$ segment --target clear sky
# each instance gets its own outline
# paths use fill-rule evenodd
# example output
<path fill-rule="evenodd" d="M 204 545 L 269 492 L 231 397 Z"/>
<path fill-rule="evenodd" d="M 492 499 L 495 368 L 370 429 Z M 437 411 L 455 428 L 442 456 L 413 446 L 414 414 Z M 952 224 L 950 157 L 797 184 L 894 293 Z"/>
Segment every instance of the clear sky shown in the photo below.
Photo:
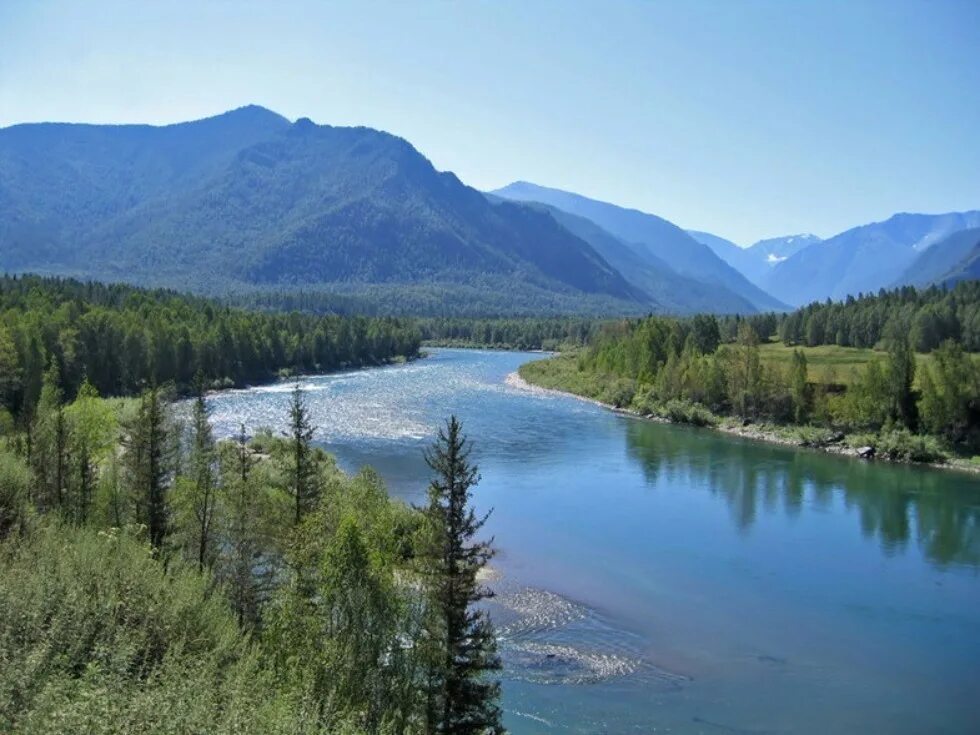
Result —
<path fill-rule="evenodd" d="M 980 207 L 980 0 L 917 1 L 791 0 L 656 2 L 509 0 L 474 2 L 229 2 L 130 0 L 124 2 L 0 0 L 0 126 L 29 121 L 139 122 L 166 123 L 203 117 L 249 103 L 261 104 L 292 118 L 307 116 L 322 124 L 374 126 L 404 136 L 441 168 L 484 190 L 524 179 L 660 214 L 684 227 L 707 230 L 745 245 L 762 237 L 809 231 L 824 236 L 901 211 L 940 212 Z"/>

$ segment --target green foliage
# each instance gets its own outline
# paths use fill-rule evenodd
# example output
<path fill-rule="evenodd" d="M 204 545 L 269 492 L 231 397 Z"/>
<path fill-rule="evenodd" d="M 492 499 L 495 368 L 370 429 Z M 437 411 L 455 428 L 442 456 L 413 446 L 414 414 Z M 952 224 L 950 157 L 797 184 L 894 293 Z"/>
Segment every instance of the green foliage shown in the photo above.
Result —
<path fill-rule="evenodd" d="M 888 353 L 862 352 L 856 359 L 848 353 L 845 364 L 858 366 L 845 386 L 820 354 L 822 383 L 812 383 L 809 357 L 815 351 L 854 351 L 854 347 L 779 348 L 780 359 L 773 359 L 774 345 L 760 344 L 757 329 L 774 329 L 777 319 L 760 317 L 725 319 L 721 324 L 722 335 L 734 328 L 733 342 L 722 342 L 711 355 L 700 352 L 695 324 L 699 320 L 676 320 L 654 317 L 605 323 L 583 350 L 521 367 L 520 374 L 535 385 L 568 391 L 618 407 L 681 422 L 702 425 L 717 424 L 717 415 L 735 415 L 745 420 L 816 425 L 820 430 L 881 431 L 888 435 L 898 427 L 916 430 L 921 412 L 924 428 L 952 441 L 960 453 L 973 451 L 980 441 L 980 364 L 957 343 L 950 342 L 918 361 L 907 334 L 899 330 L 898 322 L 889 322 Z M 919 437 L 910 445 L 904 434 L 895 434 L 895 458 L 930 458 L 947 453 L 941 442 Z M 803 444 L 822 445 L 826 440 L 810 435 L 788 437 Z M 963 286 L 955 298 L 964 298 L 972 293 Z M 922 376 L 916 391 L 916 372 Z"/>
<path fill-rule="evenodd" d="M 463 347 L 488 347 L 519 350 L 551 349 L 580 347 L 589 341 L 598 331 L 602 324 L 601 320 L 576 317 L 550 318 L 494 319 L 469 319 L 456 317 L 419 319 L 417 323 L 424 341 L 442 346 Z"/>
<path fill-rule="evenodd" d="M 930 352 L 946 340 L 955 340 L 968 351 L 980 351 L 980 281 L 964 281 L 949 290 L 939 287 L 918 290 L 910 286 L 857 297 L 849 297 L 843 302 L 814 303 L 784 316 L 778 320 L 778 333 L 781 341 L 789 345 L 832 345 L 872 348 L 892 334 L 901 333 L 908 335 L 914 349 L 920 352 Z"/>
<path fill-rule="evenodd" d="M 24 522 L 28 507 L 28 502 L 34 482 L 34 476 L 26 462 L 19 456 L 0 444 L 0 541 L 13 532 L 19 529 Z"/>
<path fill-rule="evenodd" d="M 198 371 L 210 385 L 235 385 L 272 379 L 283 369 L 293 372 L 327 371 L 343 367 L 379 364 L 400 357 L 413 357 L 418 353 L 419 333 L 407 320 L 249 312 L 168 291 L 149 291 L 130 287 L 26 276 L 0 278 L 0 404 L 20 416 L 29 416 L 37 403 L 45 370 L 51 365 L 58 367 L 58 387 L 66 398 L 72 399 L 86 380 L 103 396 L 133 395 L 149 384 L 173 383 L 181 392 L 190 389 Z"/>
<path fill-rule="evenodd" d="M 493 556 L 491 543 L 475 539 L 489 515 L 477 516 L 472 506 L 472 488 L 479 480 L 478 468 L 469 462 L 470 445 L 454 415 L 440 431 L 436 442 L 425 458 L 435 476 L 429 487 L 426 515 L 428 526 L 421 556 L 424 574 L 430 581 L 429 599 L 430 611 L 426 619 L 429 640 L 440 645 L 430 652 L 426 714 L 430 731 L 456 735 L 477 735 L 501 732 L 499 700 L 500 684 L 486 677 L 502 667 L 497 655 L 495 633 L 486 611 L 474 606 L 493 595 L 479 580 L 479 574 Z"/>
<path fill-rule="evenodd" d="M 947 437 L 953 441 L 962 441 L 968 438 L 969 431 L 977 429 L 971 426 L 972 419 L 980 409 L 980 366 L 971 359 L 958 344 L 949 341 L 944 343 L 933 354 L 934 359 L 922 372 L 920 383 L 922 397 L 919 405 L 922 422 L 930 432 Z"/>
<path fill-rule="evenodd" d="M 0 669 L 0 731 L 16 733 L 239 732 L 242 727 L 257 733 L 272 711 L 261 688 L 249 694 L 246 686 L 262 679 L 248 648 L 220 597 L 208 594 L 206 580 L 177 565 L 166 573 L 144 544 L 125 532 L 105 533 L 46 524 L 26 538 L 0 548 Z"/>
<path fill-rule="evenodd" d="M 873 437 L 861 437 L 867 440 L 866 445 L 873 446 L 877 452 L 893 460 L 912 462 L 934 462 L 941 461 L 948 455 L 939 440 L 932 436 L 915 434 L 905 428 L 884 431 Z"/>
<path fill-rule="evenodd" d="M 440 173 L 406 141 L 375 129 L 317 126 L 307 119 L 291 123 L 272 112 L 252 108 L 175 126 L 22 126 L 19 131 L 0 130 L 0 178 L 5 182 L 0 217 L 5 225 L 0 270 L 69 273 L 97 279 L 125 279 L 135 283 L 175 286 L 213 295 L 269 293 L 272 299 L 301 289 L 358 303 L 378 299 L 389 313 L 459 314 L 459 309 L 479 309 L 479 313 L 565 313 L 576 310 L 611 313 L 649 308 L 649 302 L 587 244 L 563 228 L 548 214 L 511 202 L 493 202 L 450 174 Z M 102 393 L 111 392 L 92 376 Z"/>

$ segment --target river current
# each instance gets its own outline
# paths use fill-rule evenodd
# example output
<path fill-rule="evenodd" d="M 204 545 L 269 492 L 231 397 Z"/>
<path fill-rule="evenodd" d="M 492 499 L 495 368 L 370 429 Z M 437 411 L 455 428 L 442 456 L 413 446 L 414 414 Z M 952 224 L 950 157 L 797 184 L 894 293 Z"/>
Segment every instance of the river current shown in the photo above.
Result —
<path fill-rule="evenodd" d="M 444 418 L 456 413 L 471 439 L 483 479 L 474 492 L 479 510 L 494 510 L 485 530 L 495 537 L 494 585 L 499 593 L 491 609 L 500 637 L 506 726 L 514 733 L 980 733 L 980 480 L 967 474 L 882 464 L 759 443 L 699 429 L 657 424 L 623 416 L 575 398 L 523 387 L 512 377 L 518 366 L 541 354 L 441 349 L 411 364 L 302 379 L 320 442 L 349 472 L 370 464 L 383 475 L 393 496 L 422 504 L 430 475 L 422 456 Z M 240 423 L 281 431 L 287 418 L 290 384 L 221 393 L 210 398 L 217 435 L 236 434 Z"/>

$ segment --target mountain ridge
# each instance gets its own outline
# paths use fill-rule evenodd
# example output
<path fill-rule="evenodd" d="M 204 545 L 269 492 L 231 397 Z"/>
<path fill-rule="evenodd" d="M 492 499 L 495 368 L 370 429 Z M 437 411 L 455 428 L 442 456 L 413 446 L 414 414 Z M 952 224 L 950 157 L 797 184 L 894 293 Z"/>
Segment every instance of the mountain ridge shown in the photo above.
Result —
<path fill-rule="evenodd" d="M 125 280 L 143 284 L 188 286 L 205 292 L 241 286 L 318 287 L 332 284 L 459 285 L 510 281 L 519 301 L 522 289 L 613 300 L 624 313 L 648 310 L 656 305 L 584 242 L 559 226 L 550 216 L 510 202 L 493 204 L 450 172 L 440 172 L 404 138 L 369 128 L 322 127 L 303 117 L 293 123 L 256 105 L 207 119 L 164 126 L 100 126 L 48 123 L 0 129 L 0 267 Z M 67 211 L 51 203 L 68 199 Z"/>
<path fill-rule="evenodd" d="M 592 221 L 639 253 L 653 255 L 681 275 L 723 288 L 735 295 L 746 300 L 758 310 L 783 310 L 787 306 L 756 286 L 712 251 L 709 247 L 699 242 L 678 226 L 656 215 L 589 198 L 576 193 L 538 185 L 525 181 L 518 181 L 491 192 L 495 196 L 522 201 L 537 201 Z"/>

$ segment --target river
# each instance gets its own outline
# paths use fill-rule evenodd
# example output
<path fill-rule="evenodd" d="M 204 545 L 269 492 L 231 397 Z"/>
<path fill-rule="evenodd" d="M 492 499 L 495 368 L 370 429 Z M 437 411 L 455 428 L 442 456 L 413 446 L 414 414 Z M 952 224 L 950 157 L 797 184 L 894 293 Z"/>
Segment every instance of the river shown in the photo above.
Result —
<path fill-rule="evenodd" d="M 303 379 L 320 441 L 347 471 L 369 464 L 383 475 L 393 495 L 421 504 L 430 474 L 421 456 L 443 418 L 455 412 L 475 444 L 474 456 L 483 477 L 474 494 L 480 510 L 494 509 L 486 530 L 495 537 L 499 595 L 491 610 L 500 632 L 506 726 L 517 733 L 980 733 L 980 482 L 971 475 L 875 463 L 760 443 L 704 430 L 642 421 L 566 396 L 522 388 L 507 378 L 534 354 L 441 349 L 411 364 Z M 242 421 L 249 427 L 284 428 L 291 385 L 278 385 L 218 394 L 211 401 L 217 435 L 233 435 Z"/>

